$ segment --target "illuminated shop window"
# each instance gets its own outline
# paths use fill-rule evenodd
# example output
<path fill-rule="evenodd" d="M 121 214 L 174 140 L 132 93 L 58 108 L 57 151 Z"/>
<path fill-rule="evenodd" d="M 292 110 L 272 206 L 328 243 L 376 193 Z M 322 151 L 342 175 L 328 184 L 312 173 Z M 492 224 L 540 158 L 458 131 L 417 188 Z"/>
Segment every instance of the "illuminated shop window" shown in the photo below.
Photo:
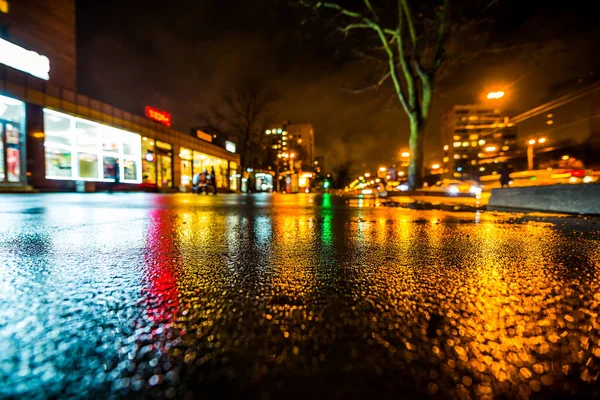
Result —
<path fill-rule="evenodd" d="M 82 180 L 111 182 L 118 178 L 119 182 L 130 183 L 141 183 L 141 139 L 139 135 L 51 110 L 44 109 L 46 178 L 64 180 Z"/>

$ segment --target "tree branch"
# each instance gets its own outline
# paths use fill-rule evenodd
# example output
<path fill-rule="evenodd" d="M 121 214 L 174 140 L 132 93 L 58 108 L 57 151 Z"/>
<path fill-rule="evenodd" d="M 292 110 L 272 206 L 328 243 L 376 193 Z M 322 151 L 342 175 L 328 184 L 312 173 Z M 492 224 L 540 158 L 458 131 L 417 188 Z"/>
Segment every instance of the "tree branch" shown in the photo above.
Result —
<path fill-rule="evenodd" d="M 388 57 L 390 71 L 390 75 L 394 84 L 395 89 L 400 102 L 406 112 L 410 115 L 412 111 L 407 103 L 399 81 L 396 72 L 396 63 L 393 51 L 391 49 L 384 32 L 380 25 L 372 23 L 372 27 L 377 33 Z"/>
<path fill-rule="evenodd" d="M 407 0 L 399 0 L 399 6 L 401 6 L 404 11 L 406 18 L 409 33 L 412 43 L 413 50 L 417 49 L 417 38 L 412 15 L 410 8 L 408 4 Z"/>
<path fill-rule="evenodd" d="M 376 89 L 380 87 L 389 79 L 391 75 L 391 71 L 389 71 L 381 77 L 375 84 L 359 89 L 352 89 L 346 90 L 354 94 L 358 94 L 372 90 Z"/>
<path fill-rule="evenodd" d="M 379 22 L 380 21 L 378 16 L 373 8 L 370 0 L 364 0 L 364 2 L 366 6 L 374 17 L 375 21 Z"/>
<path fill-rule="evenodd" d="M 407 60 L 404 49 L 403 36 L 403 31 L 404 21 L 402 8 L 399 2 L 398 13 L 398 25 L 395 34 L 399 60 L 407 85 L 408 104 L 412 111 L 414 110 L 416 105 L 415 86 L 414 77 Z"/>
<path fill-rule="evenodd" d="M 368 24 L 358 23 L 356 24 L 350 24 L 343 28 L 339 28 L 339 31 L 343 33 L 348 33 L 350 30 L 355 29 L 360 29 L 364 28 L 371 29 L 371 28 Z"/>
<path fill-rule="evenodd" d="M 444 0 L 442 12 L 440 18 L 441 19 L 440 24 L 438 31 L 437 43 L 434 58 L 434 63 L 432 69 L 432 73 L 435 74 L 435 70 L 437 70 L 441 64 L 444 56 L 444 48 L 447 38 L 447 30 L 449 11 L 449 0 Z"/>
<path fill-rule="evenodd" d="M 315 4 L 314 8 L 322 8 L 320 7 L 334 9 L 338 11 L 342 14 L 351 17 L 355 18 L 359 18 L 359 19 L 363 17 L 360 13 L 351 11 L 339 5 L 339 4 L 327 2 L 317 2 L 319 3 Z M 301 3 L 305 3 L 302 0 Z"/>

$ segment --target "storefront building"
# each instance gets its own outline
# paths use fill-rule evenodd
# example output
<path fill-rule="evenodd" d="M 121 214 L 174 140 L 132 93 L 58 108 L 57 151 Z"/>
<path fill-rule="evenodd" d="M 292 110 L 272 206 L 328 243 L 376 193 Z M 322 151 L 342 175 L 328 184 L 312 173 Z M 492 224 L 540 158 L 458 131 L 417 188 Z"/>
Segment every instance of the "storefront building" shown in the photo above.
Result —
<path fill-rule="evenodd" d="M 217 187 L 221 191 L 237 191 L 239 156 L 220 147 L 131 114 L 64 89 L 53 88 L 50 84 L 43 85 L 44 92 L 34 90 L 29 87 L 22 87 L 0 79 L 0 188 L 21 188 L 29 186 L 42 191 L 66 191 L 75 190 L 78 182 L 93 182 L 92 190 L 104 190 L 116 180 L 118 184 L 117 190 L 190 191 L 192 175 L 205 171 L 215 174 Z M 51 90 L 63 96 L 53 97 Z"/>
<path fill-rule="evenodd" d="M 25 104 L 19 100 L 0 95 L 0 186 L 11 186 L 16 187 L 24 185 L 26 181 L 25 170 L 24 144 L 25 142 L 24 128 L 25 124 Z"/>
<path fill-rule="evenodd" d="M 82 186 L 102 190 L 116 181 L 122 190 L 153 190 L 168 191 L 189 190 L 192 175 L 205 170 L 214 171 L 219 189 L 237 191 L 239 155 L 217 146 L 171 128 L 149 119 L 148 110 L 161 117 L 160 112 L 150 107 L 146 107 L 147 118 L 130 113 L 80 94 L 77 90 L 75 12 L 75 0 L 52 0 L 40 1 L 25 0 L 12 2 L 4 11 L 0 8 L 0 189 L 73 190 Z"/>

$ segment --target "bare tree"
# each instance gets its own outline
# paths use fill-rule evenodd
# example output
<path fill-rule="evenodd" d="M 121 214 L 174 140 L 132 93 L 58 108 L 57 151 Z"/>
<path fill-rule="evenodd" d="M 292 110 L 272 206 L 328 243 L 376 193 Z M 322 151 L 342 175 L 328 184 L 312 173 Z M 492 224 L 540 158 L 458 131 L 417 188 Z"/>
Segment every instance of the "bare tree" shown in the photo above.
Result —
<path fill-rule="evenodd" d="M 387 65 L 386 72 L 372 87 L 380 87 L 390 79 L 397 99 L 408 116 L 410 124 L 410 136 L 409 143 L 411 158 L 408 174 L 408 185 L 413 189 L 422 186 L 424 169 L 424 133 L 432 105 L 433 93 L 437 74 L 444 60 L 449 32 L 449 0 L 441 0 L 432 8 L 420 3 L 416 14 L 407 0 L 395 0 L 382 2 L 384 6 L 376 6 L 371 0 L 355 1 L 351 3 L 363 3 L 359 10 L 347 8 L 341 5 L 342 0 L 311 2 L 299 0 L 301 4 L 308 6 L 316 10 L 325 9 L 333 13 L 330 20 L 336 25 L 337 29 L 346 34 L 352 31 L 359 30 L 370 33 L 385 55 Z"/>
<path fill-rule="evenodd" d="M 249 85 L 242 85 L 224 96 L 219 104 L 211 107 L 207 113 L 200 115 L 202 128 L 208 131 L 230 139 L 236 143 L 240 156 L 241 165 L 239 170 L 244 171 L 246 167 L 251 167 L 258 163 L 257 159 L 260 155 L 266 129 L 273 123 L 276 117 L 274 106 L 279 97 L 277 94 L 264 87 L 259 88 Z"/>

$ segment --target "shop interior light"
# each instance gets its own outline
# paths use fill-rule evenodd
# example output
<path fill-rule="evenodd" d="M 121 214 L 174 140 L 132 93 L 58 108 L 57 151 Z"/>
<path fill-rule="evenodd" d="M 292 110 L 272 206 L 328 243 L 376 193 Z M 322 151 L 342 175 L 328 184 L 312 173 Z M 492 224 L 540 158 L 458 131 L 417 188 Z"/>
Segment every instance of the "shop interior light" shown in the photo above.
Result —
<path fill-rule="evenodd" d="M 0 103 L 3 103 L 9 106 L 17 106 L 23 104 L 23 102 L 19 100 L 1 95 L 0 96 Z"/>

